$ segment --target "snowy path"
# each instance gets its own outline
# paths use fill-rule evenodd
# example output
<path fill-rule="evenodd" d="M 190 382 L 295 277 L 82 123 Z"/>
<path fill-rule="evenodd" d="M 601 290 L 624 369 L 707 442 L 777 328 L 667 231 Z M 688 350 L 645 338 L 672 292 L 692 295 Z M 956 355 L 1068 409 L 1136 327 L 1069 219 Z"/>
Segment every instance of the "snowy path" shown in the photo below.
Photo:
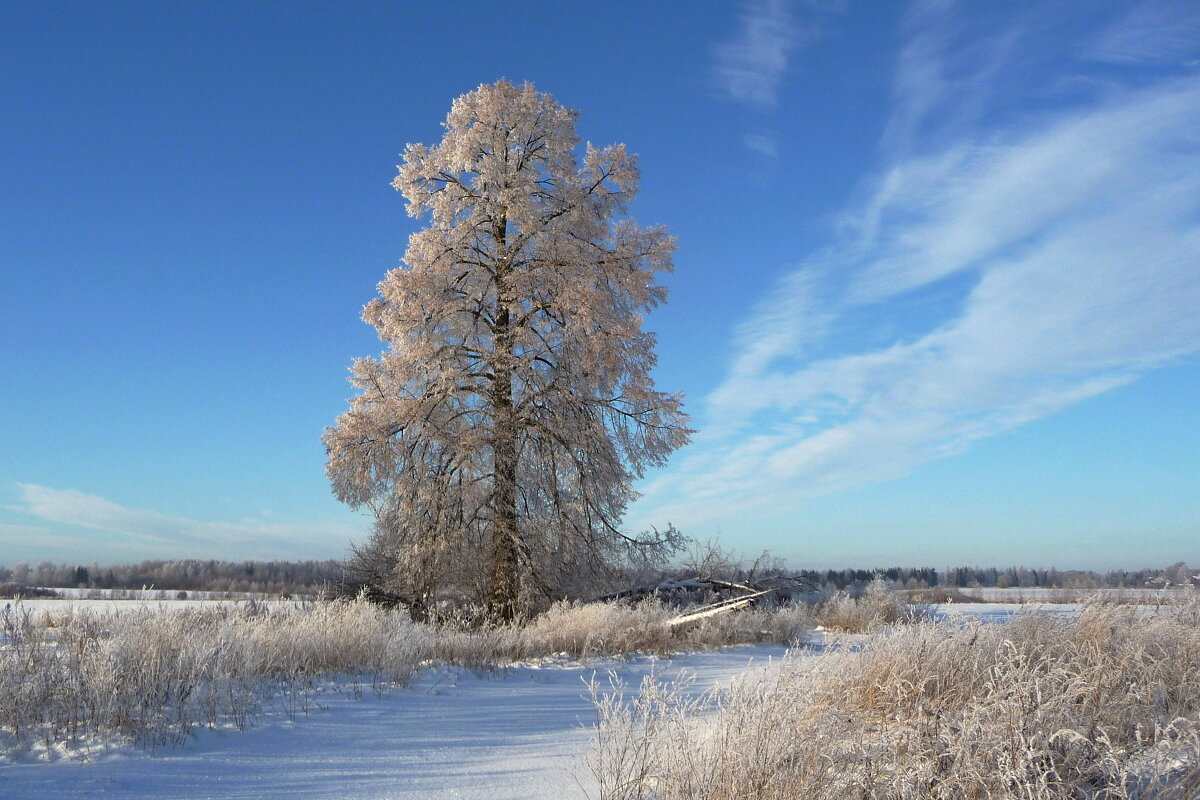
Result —
<path fill-rule="evenodd" d="M 761 664 L 786 652 L 781 646 L 761 645 L 678 655 L 669 660 L 641 657 L 627 661 L 599 661 L 587 666 L 516 667 L 484 675 L 456 669 L 429 670 L 410 690 L 397 690 L 379 698 L 367 689 L 359 701 L 337 692 L 320 697 L 323 708 L 292 722 L 277 717 L 261 720 L 259 728 L 245 732 L 204 731 L 183 746 L 153 755 L 131 749 L 99 754 L 93 762 L 18 763 L 0 765 L 0 797 L 4 800 L 74 800 L 100 798 L 160 798 L 164 800 L 274 800 L 278 798 L 344 798 L 358 800 L 406 800 L 418 798 L 473 798 L 493 800 L 584 797 L 590 779 L 579 758 L 589 745 L 594 718 L 584 682 L 595 673 L 604 682 L 610 668 L 634 688 L 651 669 L 671 678 L 683 670 L 695 677 L 698 688 L 724 682 L 752 661 Z"/>

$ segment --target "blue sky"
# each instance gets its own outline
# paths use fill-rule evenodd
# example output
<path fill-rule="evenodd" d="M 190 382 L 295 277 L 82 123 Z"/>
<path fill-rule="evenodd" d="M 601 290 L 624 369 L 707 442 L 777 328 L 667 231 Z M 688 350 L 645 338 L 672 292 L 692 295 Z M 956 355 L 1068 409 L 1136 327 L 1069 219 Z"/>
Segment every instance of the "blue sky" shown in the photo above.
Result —
<path fill-rule="evenodd" d="M 699 434 L 651 477 L 626 520 L 632 528 L 671 523 L 753 554 L 766 547 L 798 566 L 977 563 L 1102 568 L 1200 560 L 1200 5 L 1189 2 L 765 2 L 553 4 L 411 3 L 8 3 L 0 11 L 0 179 L 0 561 L 122 562 L 155 557 L 338 558 L 368 524 L 333 500 L 323 474 L 322 430 L 345 408 L 347 364 L 380 346 L 358 314 L 415 229 L 390 181 L 405 142 L 434 142 L 453 97 L 500 77 L 529 81 L 580 111 L 579 134 L 600 145 L 622 141 L 641 156 L 643 191 L 631 210 L 642 223 L 664 223 L 680 238 L 669 303 L 647 321 L 659 336 L 659 388 L 683 391 Z"/>

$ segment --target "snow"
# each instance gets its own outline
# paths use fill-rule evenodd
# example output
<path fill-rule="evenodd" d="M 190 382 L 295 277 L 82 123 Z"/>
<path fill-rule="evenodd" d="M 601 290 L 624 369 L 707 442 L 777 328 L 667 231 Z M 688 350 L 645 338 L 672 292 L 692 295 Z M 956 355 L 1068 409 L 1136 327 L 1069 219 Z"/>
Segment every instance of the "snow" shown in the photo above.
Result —
<path fill-rule="evenodd" d="M 967 596 L 975 596 L 985 602 L 1020 603 L 1055 603 L 1062 598 L 1083 599 L 1096 595 L 1115 600 L 1131 600 L 1172 602 L 1178 598 L 1181 592 L 1177 589 L 1131 588 L 1069 589 L 1057 589 L 1041 587 L 984 587 L 961 589 Z"/>
<path fill-rule="evenodd" d="M 239 599 L 226 600 L 212 599 L 192 599 L 182 600 L 153 598 L 149 599 L 82 599 L 26 598 L 18 601 L 9 599 L 0 600 L 0 610 L 10 604 L 33 614 L 42 611 L 67 612 L 73 609 L 81 609 L 103 614 L 148 608 L 176 611 L 188 610 L 244 607 L 250 601 Z M 287 600 L 256 600 L 255 603 L 261 606 L 284 607 L 299 605 L 301 601 Z"/>
<path fill-rule="evenodd" d="M 162 749 L 153 754 L 127 747 L 93 753 L 90 761 L 23 762 L 0 765 L 0 799 L 17 800 L 120 798 L 205 799 L 339 798 L 404 800 L 410 798 L 474 798 L 490 800 L 584 797 L 596 795 L 582 758 L 590 743 L 594 719 L 586 683 L 594 677 L 606 688 L 610 670 L 632 689 L 651 671 L 669 678 L 692 675 L 696 691 L 724 683 L 744 670 L 761 668 L 787 651 L 779 645 L 753 645 L 677 655 L 667 660 L 646 656 L 584 664 L 561 662 L 521 665 L 488 672 L 443 667 L 426 670 L 412 687 L 377 695 L 368 686 L 357 700 L 347 684 L 326 683 L 313 711 L 292 721 L 281 712 L 263 718 L 257 728 L 244 732 L 206 729 L 180 747 Z"/>
<path fill-rule="evenodd" d="M 126 798 L 211 799 L 339 798 L 404 800 L 410 798 L 579 798 L 597 795 L 581 758 L 591 742 L 594 717 L 586 683 L 594 677 L 607 688 L 610 670 L 632 691 L 651 670 L 669 678 L 693 675 L 695 692 L 728 682 L 735 674 L 762 667 L 787 651 L 780 645 L 751 645 L 665 657 L 639 656 L 626 660 L 597 660 L 584 664 L 563 659 L 482 672 L 444 666 L 425 670 L 412 687 L 377 694 L 367 685 L 357 699 L 351 683 L 324 682 L 309 714 L 290 719 L 278 705 L 250 730 L 202 730 L 180 747 L 164 747 L 153 753 L 129 746 L 94 751 L 87 763 L 68 758 L 0 763 L 0 800 Z M 964 603 L 934 606 L 936 617 L 1001 622 L 1020 612 L 1078 614 L 1078 606 Z M 83 607 L 105 611 L 149 605 L 174 609 L 218 605 L 219 601 L 26 600 L 25 609 Z M 814 652 L 838 640 L 851 645 L 858 637 L 816 633 L 807 649 Z"/>
<path fill-rule="evenodd" d="M 115 589 L 36 587 L 44 590 L 53 592 L 60 598 L 74 601 L 83 600 L 157 601 L 176 601 L 182 590 L 147 588 L 137 589 Z M 267 600 L 278 599 L 278 596 L 261 593 L 205 591 L 190 590 L 181 592 L 191 600 Z M 57 598 L 51 597 L 46 599 L 52 600 Z"/>
<path fill-rule="evenodd" d="M 1081 606 L 1076 604 L 992 603 L 951 603 L 933 605 L 934 618 L 940 620 L 962 620 L 973 619 L 985 622 L 1005 622 L 1019 614 L 1037 613 L 1073 617 L 1079 614 Z"/>

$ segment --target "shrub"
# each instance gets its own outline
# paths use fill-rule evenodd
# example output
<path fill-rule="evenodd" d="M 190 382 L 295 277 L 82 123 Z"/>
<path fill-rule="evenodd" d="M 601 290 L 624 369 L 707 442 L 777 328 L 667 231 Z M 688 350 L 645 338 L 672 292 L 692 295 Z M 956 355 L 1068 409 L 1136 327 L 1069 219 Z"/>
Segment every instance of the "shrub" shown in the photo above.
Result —
<path fill-rule="evenodd" d="M 1074 620 L 1027 613 L 1006 624 L 922 624 L 885 630 L 861 648 L 787 660 L 764 676 L 744 679 L 726 691 L 695 699 L 675 687 L 651 684 L 629 702 L 618 694 L 597 698 L 600 731 L 589 761 L 605 800 L 756 800 L 860 798 L 1063 800 L 1080 798 L 1181 800 L 1200 796 L 1200 632 L 1195 624 L 1200 608 L 1196 603 L 1159 610 L 1092 606 Z"/>
<path fill-rule="evenodd" d="M 284 698 L 289 714 L 306 708 L 303 700 L 314 676 L 342 671 L 377 682 L 404 683 L 429 652 L 427 638 L 402 615 L 388 614 L 364 602 L 272 611 L 251 604 L 241 608 L 198 611 L 146 608 L 102 615 L 67 605 L 61 612 L 32 615 L 6 606 L 0 618 L 0 724 L 0 752 L 14 752 L 36 746 L 78 752 L 114 736 L 135 740 L 151 747 L 184 739 L 194 726 L 230 722 L 241 727 L 271 697 Z"/>
<path fill-rule="evenodd" d="M 45 588 L 27 586 L 9 581 L 11 582 L 0 582 L 0 599 L 39 598 L 50 598 L 59 596 L 58 592 Z"/>
<path fill-rule="evenodd" d="M 896 593 L 882 577 L 877 576 L 866 588 L 862 596 L 856 597 L 843 590 L 817 607 L 815 617 L 820 626 L 828 629 L 850 633 L 863 633 L 883 626 L 903 622 L 913 622 L 928 618 L 930 614 L 928 607 L 907 605 L 901 596 Z"/>
<path fill-rule="evenodd" d="M 908 602 L 922 604 L 974 603 L 983 602 L 978 594 L 969 594 L 956 587 L 928 587 L 930 588 L 908 589 L 901 594 Z"/>
<path fill-rule="evenodd" d="M 164 605 L 100 614 L 69 603 L 31 615 L 9 605 L 0 615 L 0 755 L 37 748 L 77 755 L 114 740 L 133 740 L 151 748 L 182 741 L 195 726 L 227 724 L 243 727 L 270 702 L 292 715 L 308 712 L 317 677 L 343 674 L 356 692 L 364 681 L 378 688 L 406 683 L 423 664 L 433 660 L 476 668 L 489 668 L 519 660 L 562 654 L 574 657 L 621 656 L 644 650 L 657 652 L 762 640 L 792 642 L 803 638 L 803 609 L 751 610 L 705 620 L 695 626 L 671 628 L 667 623 L 676 611 L 653 601 L 637 605 L 560 603 L 527 624 L 481 627 L 416 624 L 405 610 L 387 610 L 364 600 L 272 607 L 253 602 L 202 609 L 173 609 Z"/>

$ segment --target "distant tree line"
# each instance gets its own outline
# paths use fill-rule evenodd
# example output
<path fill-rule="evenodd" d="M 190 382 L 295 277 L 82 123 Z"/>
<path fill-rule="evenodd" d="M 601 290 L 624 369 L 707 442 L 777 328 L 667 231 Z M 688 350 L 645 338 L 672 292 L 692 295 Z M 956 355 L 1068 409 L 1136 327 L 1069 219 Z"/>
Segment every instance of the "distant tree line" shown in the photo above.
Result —
<path fill-rule="evenodd" d="M 94 563 L 87 565 L 57 564 L 46 561 L 33 565 L 20 561 L 10 567 L 0 564 L 0 583 L 52 588 L 137 589 L 150 586 L 161 589 L 226 592 L 253 592 L 275 594 L 308 594 L 337 581 L 341 575 L 343 562 L 335 560 L 311 561 L 228 561 L 187 559 L 183 560 L 149 560 L 131 564 L 104 566 Z"/>
<path fill-rule="evenodd" d="M 190 559 L 182 560 L 149 560 L 132 564 L 104 566 L 94 563 L 87 565 L 18 562 L 12 566 L 0 565 L 0 583 L 31 587 L 105 589 L 137 589 L 148 587 L 171 590 L 284 594 L 311 594 L 345 582 L 346 563 L 336 560 L 310 561 L 227 561 Z M 1193 571 L 1182 561 L 1162 569 L 1120 570 L 1105 572 L 1010 567 L 1006 568 L 965 566 L 937 569 L 929 567 L 894 567 L 878 569 L 791 570 L 775 559 L 748 567 L 737 562 L 731 553 L 717 549 L 692 558 L 667 571 L 679 578 L 702 574 L 743 581 L 763 574 L 796 576 L 816 588 L 843 590 L 861 588 L 879 574 L 900 589 L 943 588 L 1037 588 L 1070 589 L 1127 588 L 1180 585 L 1197 582 Z M 587 587 L 581 584 L 574 593 L 584 597 L 613 590 L 617 586 Z M 647 582 L 648 576 L 626 575 L 627 580 Z"/>
<path fill-rule="evenodd" d="M 1069 589 L 1136 588 L 1152 585 L 1182 585 L 1193 581 L 1193 573 L 1183 561 L 1162 569 L 1116 570 L 1107 572 L 1010 567 L 1004 568 L 969 566 L 950 567 L 940 571 L 927 567 L 893 567 L 884 569 L 802 570 L 797 574 L 814 585 L 844 589 L 869 583 L 876 574 L 881 575 L 899 588 L 910 589 L 942 587 L 965 588 L 1038 588 Z"/>

